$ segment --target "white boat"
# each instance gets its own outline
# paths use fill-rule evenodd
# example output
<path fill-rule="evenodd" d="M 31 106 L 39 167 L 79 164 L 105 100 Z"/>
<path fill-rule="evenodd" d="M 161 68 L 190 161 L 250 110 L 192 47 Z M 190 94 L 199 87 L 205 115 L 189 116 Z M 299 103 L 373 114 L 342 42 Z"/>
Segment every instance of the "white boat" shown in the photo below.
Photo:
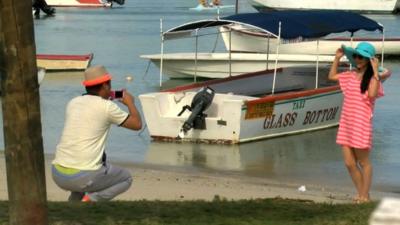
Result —
<path fill-rule="evenodd" d="M 73 71 L 84 70 L 90 65 L 92 58 L 93 60 L 93 55 L 91 52 L 90 54 L 78 55 L 67 55 L 45 54 L 38 54 L 36 55 L 37 59 L 37 65 L 38 67 L 42 67 L 46 69 L 46 71 Z"/>
<path fill-rule="evenodd" d="M 42 84 L 41 83 L 43 80 L 45 76 L 46 71 L 45 68 L 39 67 L 38 68 L 38 73 L 37 71 L 38 80 L 38 84 Z"/>
<path fill-rule="evenodd" d="M 58 7 L 110 7 L 114 4 L 112 3 L 115 2 L 121 5 L 125 4 L 124 3 L 124 0 L 46 0 L 46 1 L 49 6 Z"/>
<path fill-rule="evenodd" d="M 38 67 L 37 68 L 37 76 L 38 84 L 40 85 L 43 80 L 45 76 L 46 70 L 44 68 Z M 0 96 L 2 92 L 2 91 L 0 86 Z"/>
<path fill-rule="evenodd" d="M 395 13 L 399 12 L 400 6 L 400 0 L 362 0 L 364 1 L 356 0 L 326 0 L 322 1 L 308 0 L 248 0 L 251 5 L 258 10 L 261 11 L 296 9 L 305 10 L 342 10 L 359 12 L 366 13 L 381 13 L 385 14 L 390 13 Z"/>
<path fill-rule="evenodd" d="M 266 33 L 258 32 L 251 28 L 247 28 L 240 25 L 234 26 L 222 26 L 220 29 L 222 38 L 225 46 L 228 51 L 237 52 L 247 52 L 251 53 L 260 52 L 267 52 L 274 54 L 276 51 L 277 39 Z M 355 46 L 360 42 L 366 41 L 372 44 L 375 47 L 377 55 L 382 53 L 382 39 L 378 38 L 352 38 L 354 39 L 343 37 L 333 37 L 331 38 L 326 38 L 318 40 L 308 41 L 293 41 L 281 43 L 279 50 L 281 54 L 310 54 L 333 55 L 337 49 L 343 44 L 347 46 Z M 385 55 L 400 56 L 400 38 L 388 38 L 386 37 L 384 41 L 384 51 Z"/>
<path fill-rule="evenodd" d="M 253 141 L 260 139 L 306 132 L 336 126 L 339 120 L 343 96 L 337 83 L 327 80 L 328 67 L 317 67 L 302 67 L 302 73 L 298 73 L 294 67 L 279 68 L 275 66 L 273 70 L 240 75 L 232 77 L 212 80 L 174 88 L 154 93 L 143 94 L 139 96 L 147 126 L 151 137 L 155 140 L 168 141 L 185 141 L 229 144 Z M 335 20 L 338 16 L 347 20 L 345 30 L 383 30 L 382 26 L 374 21 L 357 14 L 344 12 L 326 12 L 328 20 L 321 20 L 316 12 L 307 12 L 295 15 L 290 11 L 288 12 L 266 14 L 263 16 L 275 19 L 275 23 L 262 27 L 264 31 L 268 30 L 279 38 L 299 37 L 318 38 L 325 36 L 321 29 L 328 33 L 343 32 L 343 25 Z M 222 26 L 237 21 L 260 20 L 258 13 L 241 15 L 230 16 L 223 20 L 204 22 L 204 21 L 185 24 L 169 31 L 176 35 L 194 31 L 207 26 Z M 275 29 L 286 16 L 294 17 L 294 24 L 287 24 L 284 29 Z M 384 70 L 382 77 L 390 76 L 389 70 Z M 310 21 L 315 25 L 310 28 Z M 192 112 L 184 111 L 189 108 Z"/>
<path fill-rule="evenodd" d="M 234 9 L 235 7 L 235 5 L 228 5 L 214 6 L 210 6 L 206 7 L 200 4 L 198 6 L 193 8 L 189 8 L 189 10 L 194 11 L 199 11 L 197 12 L 206 11 L 211 11 L 215 12 L 220 11 L 227 9 Z"/>
<path fill-rule="evenodd" d="M 167 75 L 171 78 L 191 78 L 195 77 L 208 78 L 222 78 L 269 69 L 274 68 L 276 58 L 279 57 L 278 63 L 278 67 L 298 67 L 314 64 L 318 59 L 321 64 L 330 64 L 334 58 L 333 56 L 301 55 L 292 55 L 280 54 L 279 56 L 275 54 L 251 53 L 172 53 L 168 54 L 142 55 L 141 58 L 148 59 L 158 67 L 161 67 L 161 57 L 163 61 L 163 73 Z"/>

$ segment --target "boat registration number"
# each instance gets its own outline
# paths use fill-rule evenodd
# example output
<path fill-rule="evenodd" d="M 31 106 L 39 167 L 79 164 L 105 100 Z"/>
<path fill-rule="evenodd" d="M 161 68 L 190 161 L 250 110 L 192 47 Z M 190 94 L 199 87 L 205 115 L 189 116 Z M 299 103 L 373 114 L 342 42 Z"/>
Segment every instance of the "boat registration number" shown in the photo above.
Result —
<path fill-rule="evenodd" d="M 270 116 L 272 116 L 274 109 L 274 102 L 263 102 L 265 103 L 249 104 L 247 105 L 247 109 L 245 117 L 246 120 L 249 119 L 264 118 Z"/>

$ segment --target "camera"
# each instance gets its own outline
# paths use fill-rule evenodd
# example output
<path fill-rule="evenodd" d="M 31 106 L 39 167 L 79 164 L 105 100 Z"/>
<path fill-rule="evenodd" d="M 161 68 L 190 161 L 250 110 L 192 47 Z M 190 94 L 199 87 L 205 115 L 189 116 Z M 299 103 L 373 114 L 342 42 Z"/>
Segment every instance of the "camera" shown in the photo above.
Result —
<path fill-rule="evenodd" d="M 118 99 L 123 98 L 123 94 L 124 90 L 115 90 L 111 91 L 110 95 L 110 99 L 112 100 L 114 99 Z"/>

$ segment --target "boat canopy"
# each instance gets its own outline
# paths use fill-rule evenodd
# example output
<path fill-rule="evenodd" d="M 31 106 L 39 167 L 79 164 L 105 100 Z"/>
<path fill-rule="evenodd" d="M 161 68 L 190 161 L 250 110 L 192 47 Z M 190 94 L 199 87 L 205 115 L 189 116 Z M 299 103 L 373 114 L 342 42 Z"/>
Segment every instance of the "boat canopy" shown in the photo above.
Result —
<path fill-rule="evenodd" d="M 221 26 L 231 24 L 240 24 L 258 29 L 265 32 L 273 34 L 275 36 L 279 36 L 279 23 L 281 23 L 281 38 L 286 39 L 290 39 L 303 38 L 307 39 L 324 37 L 329 34 L 334 33 L 350 32 L 352 34 L 358 30 L 377 31 L 375 30 L 383 31 L 383 26 L 375 21 L 364 16 L 355 13 L 335 10 L 316 10 L 308 11 L 291 10 L 287 11 L 276 11 L 265 13 L 251 13 L 237 14 L 219 19 L 215 19 L 196 21 L 173 28 L 163 34 L 171 37 L 181 34 L 188 34 L 196 30 L 211 27 Z"/>

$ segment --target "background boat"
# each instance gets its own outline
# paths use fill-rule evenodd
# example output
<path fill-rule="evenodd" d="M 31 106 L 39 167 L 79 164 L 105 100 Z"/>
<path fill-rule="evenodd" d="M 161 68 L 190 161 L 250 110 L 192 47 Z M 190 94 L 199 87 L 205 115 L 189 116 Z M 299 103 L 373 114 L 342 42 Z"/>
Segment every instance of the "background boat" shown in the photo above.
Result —
<path fill-rule="evenodd" d="M 210 78 L 223 78 L 231 76 L 236 76 L 241 74 L 255 72 L 273 68 L 275 64 L 276 57 L 278 57 L 278 61 L 277 67 L 293 67 L 300 68 L 303 66 L 315 65 L 318 59 L 319 63 L 327 65 L 333 61 L 334 56 L 300 55 L 293 55 L 281 54 L 278 56 L 276 54 L 254 53 L 196 53 L 172 53 L 163 55 L 163 73 L 167 75 L 171 78 L 191 78 L 195 77 Z M 154 55 L 142 55 L 141 58 L 148 59 L 158 67 L 161 65 L 161 54 L 156 54 Z"/>
<path fill-rule="evenodd" d="M 194 11 L 200 11 L 198 12 L 205 11 L 211 11 L 215 12 L 220 11 L 224 11 L 230 9 L 234 9 L 235 7 L 235 5 L 226 5 L 216 6 L 204 7 L 203 5 L 199 4 L 198 6 L 193 8 L 189 8 L 189 10 Z"/>
<path fill-rule="evenodd" d="M 251 5 L 259 11 L 282 10 L 292 9 L 311 10 L 342 10 L 359 12 L 366 13 L 380 13 L 384 14 L 391 13 L 398 13 L 400 8 L 400 0 L 362 0 L 364 1 L 356 0 L 326 0 L 322 1 L 308 0 L 248 0 Z"/>
<path fill-rule="evenodd" d="M 93 58 L 93 54 L 89 53 L 91 54 L 77 55 L 66 55 L 44 54 L 37 54 L 37 66 L 45 68 L 48 71 L 71 71 L 84 70 L 89 66 L 91 61 Z"/>
<path fill-rule="evenodd" d="M 47 4 L 54 7 L 110 7 L 114 4 L 112 3 L 115 2 L 120 5 L 122 5 L 124 4 L 124 0 L 46 0 Z"/>
<path fill-rule="evenodd" d="M 363 38 L 365 37 L 354 38 L 351 42 L 351 38 L 339 37 L 332 37 L 318 40 L 318 44 L 316 40 L 304 41 L 297 41 L 284 42 L 280 44 L 279 52 L 282 54 L 310 54 L 333 55 L 337 49 L 343 44 L 347 46 L 356 46 L 359 42 L 366 41 L 374 45 L 377 54 L 382 54 L 382 47 L 384 47 L 384 54 L 390 56 L 400 56 L 400 38 L 385 38 L 384 42 L 384 46 L 381 38 Z M 240 25 L 233 26 L 224 26 L 220 28 L 221 34 L 225 47 L 228 51 L 239 52 L 264 52 L 275 53 L 276 51 L 277 39 L 268 34 L 257 31 L 251 28 L 247 28 Z"/>
<path fill-rule="evenodd" d="M 38 82 L 40 85 L 43 80 L 45 76 L 46 71 L 45 68 L 40 67 L 36 68 L 38 69 L 38 73 L 37 71 L 38 77 Z"/>

